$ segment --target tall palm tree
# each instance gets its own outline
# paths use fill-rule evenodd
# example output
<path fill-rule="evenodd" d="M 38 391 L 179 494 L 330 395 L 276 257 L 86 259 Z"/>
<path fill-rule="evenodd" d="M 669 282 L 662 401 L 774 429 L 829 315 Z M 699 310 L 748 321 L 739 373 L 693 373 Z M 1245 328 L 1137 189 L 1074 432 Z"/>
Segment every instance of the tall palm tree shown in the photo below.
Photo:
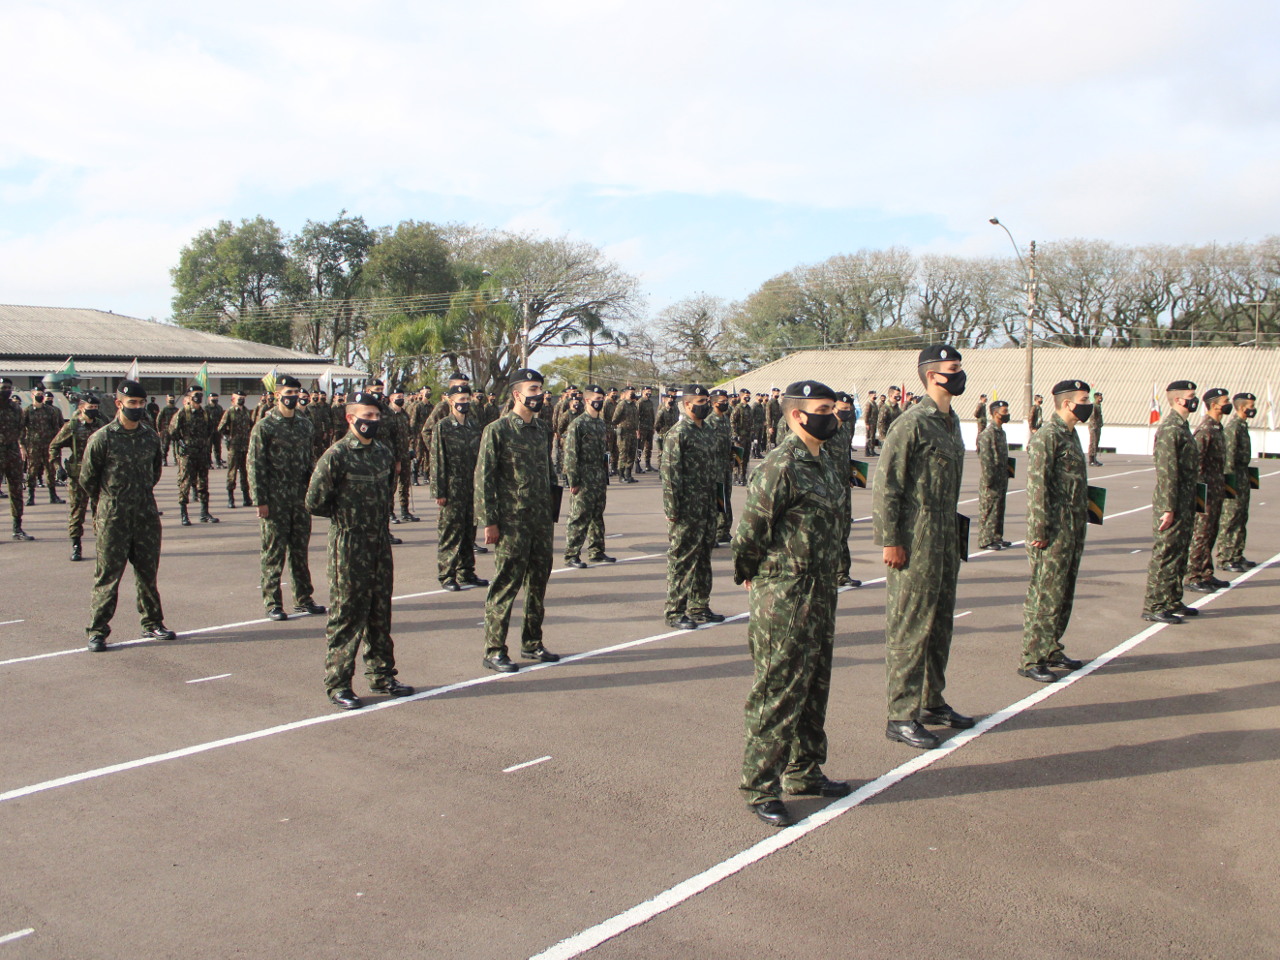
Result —
<path fill-rule="evenodd" d="M 611 346 L 622 347 L 626 345 L 626 338 L 624 334 L 613 330 L 607 325 L 607 321 L 591 308 L 583 308 L 574 314 L 572 325 L 560 335 L 561 342 L 568 346 L 585 346 L 588 350 L 588 382 L 593 379 L 594 352 L 597 346 Z M 585 338 L 585 342 L 575 342 L 575 338 Z"/>

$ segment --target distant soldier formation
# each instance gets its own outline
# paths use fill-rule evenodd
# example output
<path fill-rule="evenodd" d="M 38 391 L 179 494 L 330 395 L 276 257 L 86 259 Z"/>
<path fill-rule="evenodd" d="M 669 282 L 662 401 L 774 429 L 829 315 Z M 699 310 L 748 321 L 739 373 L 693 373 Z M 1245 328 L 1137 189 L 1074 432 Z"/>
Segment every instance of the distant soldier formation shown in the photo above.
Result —
<path fill-rule="evenodd" d="M 712 555 L 729 544 L 734 578 L 749 594 L 748 644 L 755 672 L 746 704 L 741 793 L 753 814 L 774 827 L 792 823 L 784 795 L 845 796 L 853 787 L 827 776 L 825 717 L 831 677 L 837 593 L 855 586 L 850 549 L 854 486 L 867 486 L 866 464 L 856 460 L 855 431 L 861 414 L 864 456 L 878 459 L 871 490 L 871 534 L 885 568 L 886 738 L 922 750 L 941 745 L 932 727 L 969 728 L 976 723 L 949 703 L 947 681 L 960 563 L 968 558 L 969 522 L 957 513 L 966 452 L 955 402 L 966 390 L 961 351 L 938 343 L 918 354 L 919 395 L 898 383 L 860 398 L 812 379 L 754 393 L 692 383 L 678 386 L 570 384 L 553 399 L 538 369 L 517 369 L 500 394 L 482 392 L 456 370 L 439 395 L 374 378 L 352 393 L 309 392 L 296 377 L 280 375 L 252 409 L 238 389 L 226 407 L 197 383 L 157 404 L 135 380 L 120 380 L 112 398 L 76 393 L 74 414 L 65 422 L 51 392 L 37 388 L 24 406 L 0 377 L 0 482 L 7 486 L 14 540 L 31 541 L 21 522 L 40 485 L 56 505 L 60 483 L 67 484 L 70 560 L 82 561 L 85 520 L 95 525 L 95 567 L 87 631 L 89 651 L 106 651 L 124 567 L 133 566 L 144 637 L 171 640 L 157 587 L 162 517 L 153 493 L 172 452 L 177 466 L 179 521 L 211 524 L 209 471 L 225 464 L 227 508 L 252 507 L 260 524 L 260 591 L 269 621 L 301 614 L 327 617 L 324 686 L 329 701 L 346 710 L 364 705 L 354 688 L 355 657 L 362 654 L 369 690 L 397 698 L 416 692 L 398 678 L 392 632 L 393 526 L 420 521 L 411 509 L 413 488 L 427 484 L 437 509 L 437 573 L 442 590 L 486 589 L 482 666 L 502 674 L 517 671 L 507 639 L 514 602 L 524 596 L 518 657 L 537 664 L 561 659 L 544 645 L 543 624 L 555 523 L 565 520 L 564 564 L 580 570 L 617 561 L 605 552 L 608 487 L 657 471 L 667 531 L 665 623 L 679 632 L 725 621 L 712 607 Z M 1200 613 L 1183 596 L 1226 588 L 1217 571 L 1245 572 L 1255 395 L 1176 379 L 1165 390 L 1167 409 L 1154 434 L 1153 540 L 1141 617 L 1173 625 Z M 1033 399 L 1024 459 L 1029 573 L 1017 674 L 1043 684 L 1084 666 L 1064 649 L 1092 505 L 1087 468 L 1099 465 L 1103 394 L 1082 380 L 1067 378 Z M 1016 468 L 1006 433 L 1010 404 L 983 394 L 973 410 L 978 466 L 978 548 L 1006 551 L 1005 504 Z M 314 516 L 328 517 L 328 607 L 315 602 L 308 552 Z M 495 551 L 493 581 L 476 577 L 476 553 Z M 735 524 L 731 488 L 748 487 Z M 285 567 L 293 603 L 285 611 Z M 1194 433 L 1188 420 L 1203 404 Z"/>

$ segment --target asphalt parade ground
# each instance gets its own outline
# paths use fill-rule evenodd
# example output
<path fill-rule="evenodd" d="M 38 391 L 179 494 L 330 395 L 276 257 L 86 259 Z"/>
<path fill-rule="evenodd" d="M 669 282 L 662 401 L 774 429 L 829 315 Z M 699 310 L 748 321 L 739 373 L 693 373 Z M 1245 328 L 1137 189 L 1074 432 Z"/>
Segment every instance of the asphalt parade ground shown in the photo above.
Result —
<path fill-rule="evenodd" d="M 1044 687 L 1016 675 L 1028 565 L 1022 549 L 974 554 L 961 570 L 947 701 L 982 721 L 926 754 L 884 739 L 883 568 L 865 519 L 853 525 L 854 574 L 868 583 L 840 595 L 826 772 L 860 788 L 844 800 L 790 799 L 801 824 L 776 832 L 749 815 L 736 791 L 742 752 L 742 706 L 751 678 L 744 616 L 687 634 L 664 626 L 665 528 L 656 473 L 610 488 L 606 521 L 616 565 L 563 569 L 563 524 L 556 526 L 557 565 L 547 592 L 546 646 L 566 659 L 503 676 L 481 669 L 483 590 L 440 593 L 435 566 L 435 508 L 426 486 L 413 489 L 420 523 L 396 526 L 394 630 L 400 678 L 420 691 L 404 701 L 371 696 L 357 673 L 365 710 L 339 712 L 323 696 L 324 618 L 267 622 L 258 589 L 258 525 L 252 510 L 223 508 L 223 471 L 211 472 L 215 525 L 179 526 L 172 467 L 157 488 L 166 537 L 159 582 L 172 643 L 139 642 L 131 572 L 126 575 L 107 653 L 86 653 L 84 630 L 93 562 L 68 563 L 64 508 L 43 502 L 25 512 L 33 543 L 0 542 L 0 660 L 4 732 L 0 787 L 0 958 L 598 958 L 1264 958 L 1280 954 L 1275 806 L 1280 777 L 1280 464 L 1261 460 L 1262 488 L 1254 492 L 1247 554 L 1260 565 L 1211 597 L 1188 593 L 1203 615 L 1176 627 L 1139 619 L 1151 532 L 1151 459 L 1109 456 L 1090 481 L 1108 489 L 1106 525 L 1090 529 L 1066 651 L 1090 663 L 1070 681 Z M 728 548 L 715 552 L 714 610 L 744 615 L 747 595 L 732 583 Z M 1024 537 L 1023 453 L 1008 501 L 1006 539 Z M 327 603 L 324 521 L 316 521 L 311 554 L 317 602 Z M 976 518 L 977 461 L 970 453 L 961 509 Z M 854 491 L 854 517 L 870 514 L 870 491 Z M 513 657 L 518 655 L 520 602 L 511 629 Z M 491 555 L 479 557 L 478 575 L 492 574 Z"/>

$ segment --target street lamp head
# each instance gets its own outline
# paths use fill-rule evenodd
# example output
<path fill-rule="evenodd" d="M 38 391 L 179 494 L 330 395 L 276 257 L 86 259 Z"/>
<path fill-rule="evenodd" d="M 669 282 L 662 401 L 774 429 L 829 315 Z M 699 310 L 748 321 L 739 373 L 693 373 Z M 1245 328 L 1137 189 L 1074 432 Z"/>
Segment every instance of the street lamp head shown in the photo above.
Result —
<path fill-rule="evenodd" d="M 989 222 L 993 225 L 1001 225 L 999 220 L 995 217 L 991 217 L 993 218 L 989 218 Z"/>

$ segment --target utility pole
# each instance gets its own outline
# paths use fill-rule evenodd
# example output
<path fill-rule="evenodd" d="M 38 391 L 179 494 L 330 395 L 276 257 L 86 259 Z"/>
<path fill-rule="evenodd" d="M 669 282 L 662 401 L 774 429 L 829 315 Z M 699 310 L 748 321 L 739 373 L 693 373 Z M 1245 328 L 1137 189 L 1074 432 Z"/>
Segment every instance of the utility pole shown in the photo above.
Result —
<path fill-rule="evenodd" d="M 528 369 L 529 363 L 530 318 L 529 304 L 527 297 L 522 297 L 523 337 L 522 338 L 522 366 Z"/>
<path fill-rule="evenodd" d="M 1027 272 L 1027 310 L 1024 326 L 1025 381 L 1024 386 L 1024 407 L 1027 417 L 1030 418 L 1034 395 L 1034 365 L 1033 354 L 1034 320 L 1037 304 L 1038 286 L 1036 272 L 1036 243 L 1032 240 L 1029 247 L 1029 258 L 1025 260 L 1011 232 L 997 217 L 988 219 L 991 224 L 1001 227 L 1007 234 L 1018 258 L 1023 267 Z"/>

